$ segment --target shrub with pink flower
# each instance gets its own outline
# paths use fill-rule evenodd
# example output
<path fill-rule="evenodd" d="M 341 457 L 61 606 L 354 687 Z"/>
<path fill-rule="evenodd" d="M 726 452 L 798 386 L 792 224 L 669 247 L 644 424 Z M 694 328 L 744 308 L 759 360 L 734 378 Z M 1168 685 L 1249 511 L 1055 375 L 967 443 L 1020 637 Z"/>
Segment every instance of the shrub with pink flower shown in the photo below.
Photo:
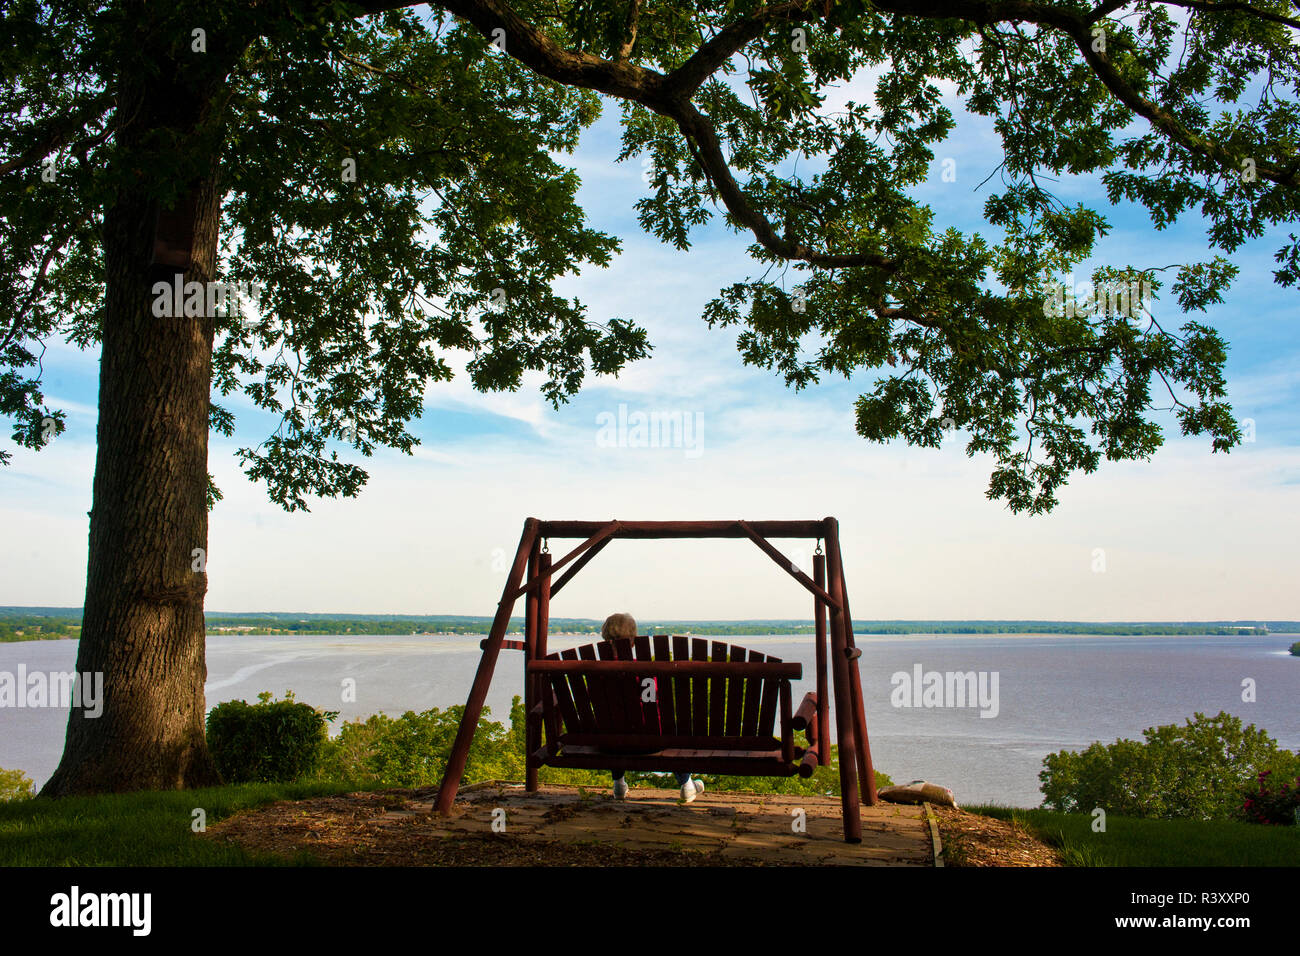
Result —
<path fill-rule="evenodd" d="M 1283 782 L 1278 790 L 1273 790 L 1270 785 L 1271 770 L 1266 770 L 1259 773 L 1257 780 L 1257 789 L 1247 794 L 1242 809 L 1242 814 L 1248 821 L 1266 824 L 1291 825 L 1300 821 L 1300 776 L 1293 783 Z"/>

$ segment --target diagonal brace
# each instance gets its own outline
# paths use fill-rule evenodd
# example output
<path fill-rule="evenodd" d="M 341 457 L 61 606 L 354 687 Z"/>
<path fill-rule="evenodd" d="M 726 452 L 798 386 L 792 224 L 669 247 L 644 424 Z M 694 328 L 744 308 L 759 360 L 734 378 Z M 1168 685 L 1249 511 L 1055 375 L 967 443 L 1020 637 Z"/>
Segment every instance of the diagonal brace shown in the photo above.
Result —
<path fill-rule="evenodd" d="M 841 609 L 840 603 L 832 598 L 830 594 L 795 566 L 793 562 L 768 541 L 752 529 L 748 523 L 742 520 L 737 523 L 748 537 L 778 565 L 813 594 L 829 606 L 837 610 Z"/>
<path fill-rule="evenodd" d="M 593 546 L 597 545 L 609 539 L 621 526 L 620 522 L 614 521 L 606 525 L 571 551 L 563 558 L 551 566 L 546 577 L 550 576 Z M 503 600 L 512 602 L 521 595 L 535 590 L 540 584 L 543 579 L 543 575 L 539 573 L 523 584 L 507 592 Z M 559 588 L 553 587 L 552 593 Z"/>

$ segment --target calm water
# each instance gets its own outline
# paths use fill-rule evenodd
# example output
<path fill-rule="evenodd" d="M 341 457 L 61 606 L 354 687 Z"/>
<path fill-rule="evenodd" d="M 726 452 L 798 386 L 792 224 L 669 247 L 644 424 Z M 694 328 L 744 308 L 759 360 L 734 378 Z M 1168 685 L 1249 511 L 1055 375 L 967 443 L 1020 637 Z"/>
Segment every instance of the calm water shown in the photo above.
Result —
<path fill-rule="evenodd" d="M 1240 638 L 1228 637 L 932 636 L 858 637 L 866 716 L 875 764 L 899 783 L 924 778 L 953 788 L 959 801 L 1033 806 L 1041 802 L 1037 777 L 1045 754 L 1123 737 L 1140 738 L 1144 728 L 1226 710 L 1268 731 L 1283 747 L 1300 750 L 1300 659 L 1286 654 L 1297 635 Z M 293 690 L 299 700 L 342 713 L 342 719 L 463 704 L 480 657 L 479 638 L 347 637 L 209 637 L 207 703 Z M 40 786 L 58 765 L 67 713 L 55 709 L 0 708 L 0 767 L 22 769 Z M 984 718 L 977 707 L 896 707 L 891 704 L 892 674 L 912 672 L 918 663 L 924 671 L 997 673 L 997 717 Z M 0 671 L 71 671 L 75 664 L 75 640 L 0 644 Z M 796 684 L 794 702 L 813 686 L 811 637 L 741 637 L 736 642 L 805 665 L 805 679 Z M 512 695 L 522 693 L 522 654 L 503 650 L 488 699 L 494 718 L 507 719 Z M 551 638 L 552 651 L 587 642 L 590 638 Z M 356 703 L 341 702 L 343 681 L 356 680 Z M 1242 702 L 1242 681 L 1254 680 L 1256 702 Z"/>

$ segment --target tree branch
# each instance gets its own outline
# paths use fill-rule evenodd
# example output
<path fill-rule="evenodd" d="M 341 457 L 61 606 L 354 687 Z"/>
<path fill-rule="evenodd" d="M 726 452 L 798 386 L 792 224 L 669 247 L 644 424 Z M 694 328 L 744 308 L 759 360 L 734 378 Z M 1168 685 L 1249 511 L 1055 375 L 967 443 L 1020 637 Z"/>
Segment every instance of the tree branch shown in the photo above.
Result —
<path fill-rule="evenodd" d="M 778 257 L 828 268 L 866 266 L 895 271 L 900 263 L 878 253 L 833 253 L 812 248 L 779 235 L 773 225 L 750 202 L 732 174 L 712 122 L 690 100 L 701 85 L 743 47 L 776 22 L 810 22 L 826 12 L 824 6 L 803 0 L 764 6 L 719 31 L 680 66 L 668 75 L 628 62 L 641 0 L 634 0 L 628 15 L 630 31 L 615 61 L 562 49 L 545 33 L 519 16 L 505 0 L 435 0 L 434 5 L 470 23 L 487 38 L 504 29 L 506 53 L 542 76 L 566 85 L 586 88 L 640 104 L 676 122 L 733 220 L 750 231 L 764 248 Z M 1221 146 L 1193 134 L 1174 115 L 1142 96 L 1094 46 L 1090 23 L 1123 5 L 1109 0 L 1087 14 L 1030 0 L 875 0 L 873 7 L 882 12 L 933 19 L 962 19 L 982 26 L 1002 22 L 1030 22 L 1062 31 L 1073 39 L 1090 68 L 1117 99 L 1179 146 L 1235 172 L 1242 157 L 1230 156 Z M 1285 186 L 1300 186 L 1300 168 L 1281 169 L 1255 159 L 1258 177 Z M 1276 19 L 1235 0 L 1215 4 L 1199 0 L 1157 0 L 1171 5 L 1210 10 L 1236 10 Z M 411 5 L 403 0 L 363 0 L 361 7 L 369 13 Z"/>
<path fill-rule="evenodd" d="M 1248 157 L 1233 157 L 1215 143 L 1195 136 L 1172 115 L 1138 93 L 1118 71 L 1106 56 L 1094 50 L 1090 23 L 1086 17 L 1069 10 L 1027 0 L 1000 0 L 988 4 L 979 0 L 876 0 L 873 6 L 883 11 L 935 19 L 961 18 L 978 24 L 1011 21 L 1025 21 L 1058 29 L 1073 39 L 1085 61 L 1111 93 L 1132 111 L 1146 119 L 1169 139 L 1191 152 L 1238 172 L 1240 160 Z M 1283 169 L 1256 161 L 1256 172 L 1259 177 L 1286 186 L 1300 186 L 1300 175 L 1295 168 Z M 1159 0 L 1174 5 L 1191 5 L 1199 0 Z"/>
<path fill-rule="evenodd" d="M 1157 0 L 1160 4 L 1210 12 L 1236 12 L 1245 13 L 1257 18 L 1286 25 L 1300 30 L 1300 20 L 1298 20 L 1265 10 L 1234 0 L 1212 3 L 1201 0 Z M 1092 10 L 1084 20 L 1091 25 L 1115 11 L 1129 5 L 1134 0 L 1108 0 Z"/>
<path fill-rule="evenodd" d="M 679 68 L 668 75 L 625 61 L 611 61 L 586 53 L 576 53 L 562 49 L 552 39 L 517 15 L 503 0 L 436 0 L 436 5 L 469 22 L 488 38 L 499 28 L 505 31 L 505 52 L 545 77 L 567 85 L 584 87 L 638 103 L 675 121 L 698 152 L 700 162 L 732 218 L 750 231 L 764 248 L 782 258 L 799 260 L 823 267 L 871 266 L 891 270 L 898 268 L 896 261 L 879 254 L 835 254 L 817 250 L 778 235 L 774 226 L 752 206 L 732 175 L 712 123 L 689 100 L 699 85 L 733 54 L 773 22 L 781 20 L 811 19 L 806 1 L 761 8 L 709 40 Z M 375 0 L 362 6 L 371 12 L 407 4 L 388 0 Z"/>
<path fill-rule="evenodd" d="M 1124 78 L 1105 55 L 1094 50 L 1090 28 L 1080 21 L 1066 29 L 1086 61 L 1109 91 L 1135 113 L 1145 118 L 1171 140 L 1193 153 L 1212 160 L 1225 168 L 1240 173 L 1240 161 L 1248 157 L 1234 157 L 1216 143 L 1196 136 L 1188 130 L 1170 113 L 1141 95 Z M 1281 185 L 1294 187 L 1300 184 L 1300 176 L 1294 166 L 1285 170 L 1257 160 L 1255 164 L 1255 172 L 1259 177 Z"/>
<path fill-rule="evenodd" d="M 85 220 L 84 217 L 76 222 L 61 236 L 55 236 L 44 256 L 30 288 L 21 306 L 15 312 L 13 321 L 0 343 L 0 353 L 1 355 L 16 338 L 20 330 L 23 318 L 39 296 L 49 267 L 57 254 L 67 243 Z"/>
<path fill-rule="evenodd" d="M 809 22 L 816 18 L 807 11 L 812 4 L 806 2 L 791 2 L 761 8 L 743 19 L 726 27 L 705 43 L 678 68 L 668 75 L 668 84 L 679 95 L 690 96 L 713 74 L 735 54 L 775 22 Z"/>
<path fill-rule="evenodd" d="M 625 23 L 625 38 L 618 50 L 616 59 L 620 61 L 627 61 L 636 43 L 641 9 L 641 0 L 630 0 Z"/>
<path fill-rule="evenodd" d="M 97 116 L 102 115 L 114 101 L 113 95 L 107 91 L 103 91 L 92 98 L 71 114 L 49 118 L 35 125 L 46 128 L 44 135 L 37 144 L 20 154 L 0 164 L 0 176 L 33 165 L 69 143 L 73 136 Z M 76 144 L 79 149 L 85 149 L 108 136 L 112 128 L 111 122 L 103 132 L 94 137 L 88 137 Z"/>
<path fill-rule="evenodd" d="M 797 243 L 777 234 L 774 226 L 751 205 L 732 175 L 713 126 L 693 105 L 688 102 L 682 104 L 671 113 L 686 137 L 695 144 L 699 158 L 711 182 L 734 220 L 751 231 L 763 247 L 781 258 L 799 260 L 825 268 L 868 266 L 894 271 L 899 267 L 898 261 L 877 253 L 859 253 L 837 254 L 815 250 L 803 243 Z"/>

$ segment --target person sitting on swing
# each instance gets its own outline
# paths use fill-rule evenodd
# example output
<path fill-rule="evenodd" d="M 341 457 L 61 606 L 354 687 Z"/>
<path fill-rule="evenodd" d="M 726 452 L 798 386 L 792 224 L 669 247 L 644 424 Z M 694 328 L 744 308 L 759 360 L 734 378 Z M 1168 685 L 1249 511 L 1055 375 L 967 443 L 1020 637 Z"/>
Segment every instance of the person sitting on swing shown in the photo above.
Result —
<path fill-rule="evenodd" d="M 603 640 L 629 639 L 634 640 L 637 635 L 637 626 L 634 618 L 628 613 L 616 613 L 609 616 L 602 625 L 601 636 Z M 674 772 L 680 791 L 680 799 L 686 803 L 692 802 L 705 789 L 702 781 L 693 779 L 691 772 Z M 613 793 L 616 799 L 623 800 L 629 789 L 623 770 L 612 770 L 613 784 Z M 655 681 L 655 722 L 658 726 L 658 700 L 657 681 Z"/>

